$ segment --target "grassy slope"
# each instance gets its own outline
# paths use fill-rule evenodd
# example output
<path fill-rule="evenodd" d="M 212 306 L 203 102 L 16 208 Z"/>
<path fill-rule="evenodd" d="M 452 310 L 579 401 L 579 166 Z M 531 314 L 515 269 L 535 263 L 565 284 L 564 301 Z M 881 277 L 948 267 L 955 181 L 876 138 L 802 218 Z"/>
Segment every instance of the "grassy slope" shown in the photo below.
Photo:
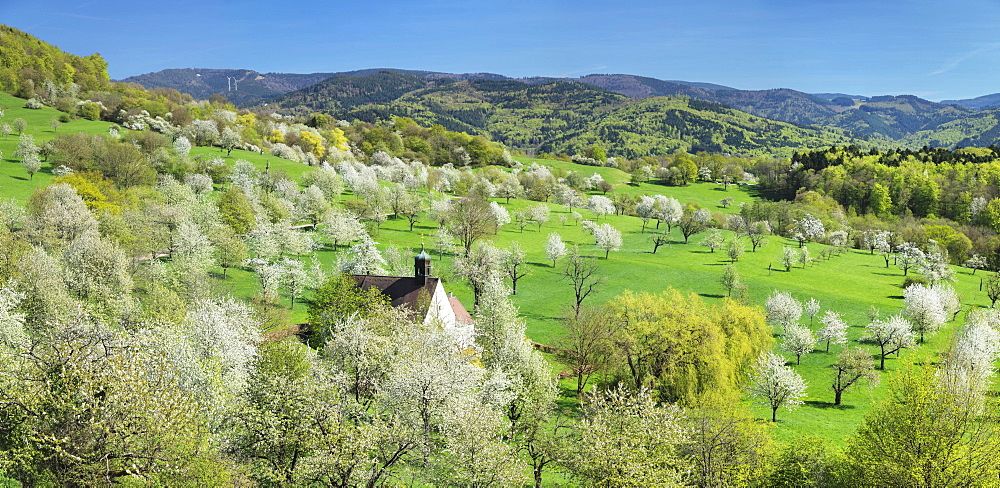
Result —
<path fill-rule="evenodd" d="M 502 248 L 517 240 L 527 253 L 532 272 L 519 283 L 519 294 L 514 298 L 527 323 L 530 338 L 545 343 L 555 342 L 561 333 L 558 319 L 572 302 L 571 288 L 546 258 L 542 247 L 548 233 L 557 232 L 569 243 L 579 244 L 584 254 L 596 259 L 607 281 L 587 300 L 590 304 L 609 300 L 624 290 L 658 292 L 669 286 L 699 294 L 711 301 L 720 300 L 725 291 L 717 281 L 726 263 L 723 251 L 711 253 L 696 244 L 704 235 L 695 235 L 687 246 L 675 229 L 674 242 L 652 255 L 648 234 L 642 234 L 639 218 L 610 215 L 602 219 L 625 233 L 624 247 L 607 258 L 592 243 L 592 238 L 574 224 L 561 225 L 556 218 L 569 210 L 551 204 L 552 220 L 540 229 L 529 225 L 522 234 L 511 225 L 489 239 Z M 747 281 L 752 302 L 760 305 L 774 289 L 787 290 L 803 301 L 813 296 L 822 302 L 823 308 L 841 312 L 852 326 L 851 338 L 861 337 L 868 307 L 875 306 L 887 314 L 900 310 L 902 271 L 885 268 L 882 259 L 857 250 L 804 268 L 796 266 L 791 272 L 768 271 L 768 264 L 777 264 L 782 245 L 795 245 L 789 240 L 772 237 L 765 247 L 747 255 L 736 266 Z M 810 383 L 808 405 L 792 412 L 779 412 L 778 438 L 785 439 L 806 433 L 820 435 L 837 444 L 856 427 L 873 402 L 884 396 L 886 388 L 862 389 L 844 395 L 845 406 L 832 409 L 828 367 L 839 347 L 829 354 L 819 352 L 805 356 L 797 368 Z M 744 187 L 732 187 L 724 193 L 717 185 L 703 183 L 681 188 L 645 184 L 635 188 L 623 185 L 629 176 L 615 168 L 597 168 L 562 162 L 538 162 L 586 174 L 601 173 L 606 180 L 617 184 L 616 190 L 637 194 L 662 193 L 685 202 L 695 201 L 714 211 L 731 212 L 736 208 L 720 209 L 716 203 L 724 196 L 733 196 L 738 203 L 752 199 Z M 24 201 L 34 189 L 51 181 L 48 164 L 30 182 L 18 163 L 8 160 L 0 163 L 0 196 Z M 5 122 L 20 116 L 30 123 L 28 131 L 39 144 L 55 136 L 48 122 L 59 113 L 50 109 L 24 110 L 22 100 L 0 94 L 0 107 L 6 107 Z M 415 251 L 424 236 L 433 234 L 437 224 L 421 220 L 410 233 L 404 219 L 387 222 L 375 240 Z M 297 180 L 309 167 L 261 154 L 234 151 L 228 162 L 244 158 L 262 170 L 269 161 L 271 171 L 282 171 Z M 924 359 L 945 347 L 953 325 L 924 345 L 887 362 L 890 375 L 906 363 Z M 956 285 L 966 307 L 989 305 L 978 288 L 978 278 L 960 270 Z M 235 295 L 247 298 L 256 293 L 257 285 L 253 273 L 230 269 L 230 278 L 219 288 L 231 290 Z M 78 120 L 60 126 L 60 131 L 106 132 L 109 123 Z M 448 289 L 470 305 L 472 301 L 471 291 L 461 282 L 448 280 Z M 435 252 L 435 272 L 448 279 L 451 255 L 439 260 Z M 16 136 L 0 138 L 0 149 L 8 159 L 15 150 Z M 305 320 L 305 301 L 300 302 L 290 316 L 294 322 Z M 328 249 L 317 253 L 318 258 L 329 266 L 337 254 Z M 211 157 L 222 154 L 216 148 L 196 148 L 191 152 Z M 515 199 L 508 205 L 511 211 L 536 203 Z M 816 244 L 809 246 L 816 257 L 823 246 Z M 765 410 L 753 407 L 759 418 L 767 418 Z"/>
<path fill-rule="evenodd" d="M 63 113 L 51 108 L 45 108 L 34 110 L 24 108 L 25 100 L 0 92 L 0 107 L 4 112 L 4 117 L 0 121 L 7 123 L 13 127 L 13 119 L 22 118 L 28 123 L 25 133 L 31 135 L 39 147 L 63 132 L 107 133 L 112 124 L 107 122 L 92 121 L 80 118 L 60 125 L 57 132 L 53 130 L 50 122 L 54 117 L 58 117 Z M 44 161 L 41 170 L 30 181 L 26 171 L 21 167 L 19 158 L 15 160 L 14 156 L 19 138 L 16 132 L 8 136 L 0 136 L 0 149 L 4 158 L 0 161 L 0 198 L 13 198 L 20 202 L 25 202 L 35 188 L 42 187 L 51 182 L 51 165 Z"/>
<path fill-rule="evenodd" d="M 530 338 L 541 343 L 555 343 L 562 332 L 558 319 L 565 314 L 573 299 L 571 288 L 545 256 L 543 246 L 548 234 L 557 231 L 568 244 L 579 244 L 582 252 L 596 261 L 606 282 L 586 302 L 595 304 L 612 299 L 626 289 L 657 293 L 670 286 L 698 294 L 710 302 L 720 301 L 726 292 L 718 281 L 727 262 L 723 249 L 712 253 L 697 244 L 706 234 L 694 235 L 686 246 L 678 230 L 674 230 L 672 243 L 652 254 L 649 232 L 641 233 L 641 221 L 635 217 L 607 216 L 598 222 L 608 222 L 624 233 L 624 246 L 605 260 L 603 251 L 593 245 L 592 237 L 571 222 L 562 226 L 556 217 L 569 211 L 563 207 L 550 204 L 552 219 L 540 229 L 531 224 L 522 232 L 510 224 L 489 240 L 503 249 L 516 240 L 527 253 L 531 273 L 520 281 L 514 300 L 526 322 Z M 839 311 L 851 326 L 849 334 L 852 341 L 862 336 L 869 308 L 874 305 L 885 315 L 896 313 L 902 308 L 902 270 L 885 267 L 882 257 L 856 250 L 803 267 L 796 265 L 790 272 L 778 271 L 782 245 L 797 246 L 795 241 L 771 236 L 764 247 L 749 253 L 736 265 L 748 284 L 752 303 L 761 305 L 774 290 L 787 290 L 800 300 L 819 299 L 823 310 Z M 794 367 L 810 382 L 805 406 L 793 411 L 780 410 L 776 436 L 782 441 L 804 434 L 816 434 L 838 445 L 850 434 L 875 402 L 884 397 L 886 387 L 862 387 L 844 394 L 844 405 L 833 408 L 829 366 L 842 346 L 832 346 L 829 354 L 818 351 L 802 358 L 802 365 Z M 716 184 L 702 183 L 680 188 L 645 185 L 637 187 L 618 186 L 615 190 L 649 194 L 660 193 L 686 201 L 696 201 L 716 212 L 733 212 L 736 208 L 720 209 L 716 203 L 724 196 L 733 196 L 737 203 L 752 199 L 744 187 L 731 186 L 725 193 Z M 437 228 L 434 222 L 420 221 L 410 233 L 405 219 L 387 221 L 375 239 L 383 246 L 392 245 L 415 252 L 424 236 L 431 236 Z M 950 324 L 925 345 L 888 360 L 883 383 L 905 364 L 931 359 L 946 346 L 955 325 Z M 472 293 L 463 281 L 451 279 L 450 268 L 454 256 L 433 254 L 435 272 L 446 280 L 447 289 L 471 307 Z M 988 306 L 988 301 L 978 289 L 979 278 L 961 269 L 954 285 L 962 296 L 965 308 Z M 238 296 L 249 297 L 256 292 L 256 279 L 250 272 L 231 270 L 230 284 Z M 617 169 L 580 166 L 568 163 L 546 161 L 542 163 L 590 173 L 596 169 L 610 182 L 623 182 L 629 177 Z M 302 299 L 290 316 L 295 322 L 305 321 L 306 301 Z M 335 261 L 336 253 L 328 249 L 317 253 L 317 258 L 328 265 Z M 537 203 L 514 198 L 507 207 L 511 212 Z M 769 411 L 753 405 L 752 410 L 758 418 L 769 418 Z M 811 254 L 816 257 L 826 246 L 810 243 Z M 588 210 L 579 211 L 587 218 L 593 218 Z"/>

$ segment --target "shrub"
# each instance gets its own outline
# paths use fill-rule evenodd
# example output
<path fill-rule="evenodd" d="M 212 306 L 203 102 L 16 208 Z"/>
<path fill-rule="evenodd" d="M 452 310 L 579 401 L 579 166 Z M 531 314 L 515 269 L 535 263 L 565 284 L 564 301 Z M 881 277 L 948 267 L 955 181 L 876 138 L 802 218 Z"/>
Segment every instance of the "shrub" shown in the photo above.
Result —
<path fill-rule="evenodd" d="M 914 284 L 929 285 L 928 281 L 925 277 L 917 275 L 909 275 L 905 277 L 901 287 L 905 289 Z"/>

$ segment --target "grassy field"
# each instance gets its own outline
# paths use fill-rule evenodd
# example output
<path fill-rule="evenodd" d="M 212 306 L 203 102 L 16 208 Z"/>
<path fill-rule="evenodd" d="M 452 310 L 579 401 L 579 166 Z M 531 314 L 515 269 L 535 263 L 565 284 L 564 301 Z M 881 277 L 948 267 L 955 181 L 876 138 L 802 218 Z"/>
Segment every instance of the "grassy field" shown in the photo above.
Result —
<path fill-rule="evenodd" d="M 526 252 L 531 273 L 520 281 L 514 300 L 526 321 L 529 338 L 542 343 L 556 343 L 563 332 L 560 320 L 572 304 L 571 286 L 545 256 L 543 246 L 550 232 L 558 232 L 566 243 L 580 245 L 581 253 L 597 263 L 604 281 L 586 303 L 597 304 L 610 300 L 625 290 L 659 292 L 670 287 L 697 294 L 710 302 L 720 301 L 726 292 L 718 280 L 728 262 L 724 249 L 713 252 L 697 244 L 706 234 L 695 235 L 687 245 L 675 228 L 672 241 L 653 255 L 649 228 L 644 234 L 640 219 L 626 216 L 604 216 L 596 222 L 608 222 L 623 233 L 624 245 L 604 260 L 604 251 L 595 247 L 592 237 L 571 220 L 563 225 L 558 217 L 569 215 L 569 209 L 550 203 L 551 220 L 540 228 L 531 224 L 521 232 L 511 223 L 487 239 L 502 249 L 517 241 Z M 824 310 L 839 311 L 850 325 L 851 340 L 861 337 L 869 308 L 875 306 L 885 315 L 898 312 L 902 306 L 902 270 L 885 267 L 882 257 L 855 250 L 805 266 L 797 265 L 790 271 L 778 270 L 782 245 L 797 247 L 797 242 L 771 236 L 763 247 L 747 254 L 735 265 L 747 284 L 751 303 L 761 305 L 774 290 L 788 291 L 802 301 L 816 297 Z M 841 346 L 833 346 L 830 353 L 817 352 L 802 357 L 802 364 L 794 367 L 809 381 L 807 404 L 792 412 L 780 411 L 776 435 L 782 441 L 803 434 L 815 434 L 839 445 L 854 429 L 873 404 L 885 396 L 885 385 L 870 390 L 863 388 L 844 394 L 844 406 L 833 407 L 829 368 Z M 679 188 L 648 184 L 627 186 L 628 175 L 614 168 L 598 168 L 557 161 L 524 160 L 590 175 L 597 171 L 619 191 L 634 194 L 663 194 L 685 202 L 696 202 L 714 212 L 736 212 L 736 205 L 723 209 L 718 200 L 731 196 L 737 204 L 754 199 L 749 187 L 731 186 L 726 190 L 713 183 L 699 183 Z M 0 163 L 0 196 L 24 201 L 34 189 L 51 181 L 49 164 L 30 181 L 18 162 L 11 160 L 17 136 L 0 137 L 0 149 L 6 159 Z M 418 222 L 411 233 L 405 218 L 387 221 L 374 237 L 383 247 L 392 245 L 414 253 L 437 230 L 437 224 L 426 220 Z M 0 107 L 6 107 L 3 122 L 21 117 L 30 123 L 28 131 L 39 144 L 56 136 L 48 122 L 59 113 L 50 109 L 26 110 L 20 100 L 0 93 Z M 907 363 L 936 360 L 936 354 L 946 347 L 956 324 L 951 324 L 923 345 L 888 360 L 883 382 Z M 225 159 L 229 165 L 240 158 L 252 162 L 258 169 L 284 173 L 296 180 L 310 167 L 266 155 L 237 150 Z M 979 288 L 979 277 L 958 269 L 954 286 L 962 296 L 964 309 L 990 305 Z M 433 254 L 434 271 L 446 281 L 447 289 L 471 307 L 472 295 L 468 286 L 449 273 L 454 256 Z M 228 279 L 217 286 L 245 299 L 257 294 L 257 279 L 250 271 L 230 270 Z M 107 132 L 110 123 L 77 120 L 61 125 L 59 131 Z M 305 321 L 308 295 L 297 302 L 289 320 L 296 322 Z M 538 203 L 519 199 L 496 200 L 512 212 Z M 315 253 L 329 270 L 338 254 L 327 247 Z M 192 150 L 194 157 L 225 156 L 216 148 L 199 147 Z M 770 418 L 767 409 L 752 407 L 758 418 Z M 812 255 L 817 257 L 826 246 L 809 244 Z M 594 219 L 590 211 L 577 209 L 585 218 Z"/>
<path fill-rule="evenodd" d="M 529 338 L 542 343 L 556 343 L 563 331 L 560 321 L 573 302 L 571 287 L 544 254 L 543 245 L 549 233 L 557 231 L 568 244 L 578 244 L 583 254 L 597 263 L 604 282 L 588 300 L 592 305 L 611 299 L 625 290 L 659 292 L 669 287 L 695 293 L 710 302 L 720 301 L 726 292 L 718 280 L 729 261 L 722 249 L 713 253 L 697 243 L 707 234 L 694 235 L 688 245 L 675 228 L 672 242 L 653 255 L 649 229 L 643 234 L 639 218 L 624 216 L 606 216 L 600 219 L 623 231 L 624 245 L 604 260 L 604 252 L 594 245 L 592 237 L 572 221 L 562 225 L 557 217 L 570 213 L 565 207 L 549 204 L 553 218 L 540 228 L 531 224 L 522 232 L 510 224 L 488 239 L 502 249 L 516 241 L 527 252 L 530 274 L 518 282 L 518 295 L 513 297 L 527 323 Z M 750 301 L 761 306 L 774 290 L 788 291 L 799 300 L 818 299 L 823 310 L 839 311 L 850 325 L 851 347 L 863 335 L 869 309 L 874 306 L 886 317 L 901 310 L 903 271 L 895 267 L 886 268 L 882 257 L 855 249 L 802 267 L 799 263 L 786 273 L 779 264 L 782 246 L 798 247 L 796 241 L 772 236 L 757 252 L 748 252 L 735 266 L 748 284 Z M 816 434 L 837 445 L 843 442 L 874 404 L 885 396 L 887 379 L 908 363 L 934 361 L 938 352 L 946 347 L 956 324 L 950 324 L 926 343 L 887 360 L 882 386 L 871 389 L 863 386 L 844 395 L 843 406 L 832 406 L 831 365 L 842 346 L 833 345 L 829 354 L 819 350 L 802 358 L 802 364 L 794 367 L 810 382 L 805 405 L 791 412 L 780 410 L 776 434 L 779 440 L 787 440 L 803 434 Z M 751 199 L 745 187 L 732 187 L 724 193 L 714 184 L 702 183 L 680 188 L 645 185 L 633 190 L 645 193 L 660 193 L 686 201 L 695 201 L 715 211 L 733 211 L 716 207 L 721 195 L 733 196 L 738 202 Z M 375 238 L 383 247 L 390 245 L 416 252 L 423 237 L 433 235 L 437 224 L 421 220 L 410 233 L 405 219 L 388 220 Z M 962 296 L 965 309 L 990 305 L 979 288 L 979 277 L 959 268 L 953 285 Z M 436 273 L 446 279 L 447 289 L 469 305 L 473 294 L 464 282 L 453 279 L 449 270 L 455 256 L 432 253 Z M 232 279 L 243 296 L 254 293 L 253 275 L 239 271 Z M 500 199 L 496 200 L 512 212 L 537 203 L 513 198 L 508 206 Z M 324 263 L 334 262 L 335 252 L 328 250 L 316 254 Z M 291 318 L 304 321 L 306 307 L 298 304 Z M 770 418 L 767 408 L 752 406 L 753 413 L 761 419 Z M 814 257 L 828 246 L 808 244 Z M 594 218 L 587 210 L 578 210 L 587 218 Z M 722 232 L 729 239 L 733 234 Z"/>
<path fill-rule="evenodd" d="M 13 121 L 18 118 L 24 119 L 27 124 L 25 132 L 33 137 L 36 144 L 40 147 L 46 142 L 53 139 L 60 133 L 82 132 L 92 134 L 106 133 L 115 124 L 78 118 L 59 125 L 57 129 L 53 129 L 50 121 L 64 113 L 48 107 L 36 110 L 24 108 L 25 100 L 0 92 L 0 110 L 4 110 L 4 115 L 0 121 L 13 127 Z M 0 151 L 3 157 L 0 161 L 0 198 L 12 198 L 23 203 L 35 188 L 46 186 L 52 181 L 51 166 L 48 162 L 43 162 L 41 170 L 30 179 L 28 174 L 14 156 L 19 138 L 16 130 L 9 136 L 0 136 Z"/>

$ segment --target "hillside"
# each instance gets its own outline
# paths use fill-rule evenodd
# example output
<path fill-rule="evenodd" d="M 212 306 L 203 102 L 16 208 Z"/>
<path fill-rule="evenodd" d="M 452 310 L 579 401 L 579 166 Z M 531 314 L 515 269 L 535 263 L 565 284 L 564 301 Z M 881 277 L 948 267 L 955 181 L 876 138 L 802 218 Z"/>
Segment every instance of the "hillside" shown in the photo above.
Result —
<path fill-rule="evenodd" d="M 493 73 L 470 73 L 458 74 L 416 70 L 368 69 L 337 73 L 318 73 L 310 75 L 261 74 L 251 70 L 169 70 L 128 78 L 149 87 L 159 86 L 168 87 L 203 98 L 214 93 L 222 93 L 235 103 L 247 106 L 276 102 L 283 110 L 297 112 L 325 111 L 338 116 L 369 121 L 403 113 L 421 112 L 415 118 L 441 124 L 452 129 L 491 134 L 502 139 L 508 135 L 483 122 L 488 106 L 453 105 L 451 100 L 436 101 L 428 106 L 403 97 L 420 90 L 438 88 L 458 82 L 499 82 L 488 89 L 494 93 L 486 98 L 519 98 L 532 91 L 527 87 L 560 83 L 597 89 L 574 88 L 575 94 L 566 106 L 554 107 L 551 100 L 521 101 L 545 109 L 579 113 L 576 102 L 603 107 L 605 91 L 634 99 L 657 97 L 684 97 L 724 105 L 756 116 L 799 125 L 842 129 L 884 147 L 895 146 L 948 145 L 948 141 L 966 141 L 987 146 L 997 140 L 979 119 L 987 116 L 976 112 L 997 102 L 988 96 L 968 101 L 936 103 L 908 95 L 867 97 L 834 93 L 810 94 L 786 88 L 766 90 L 741 90 L 714 84 L 659 79 L 626 74 L 592 74 L 577 78 L 536 77 L 516 79 Z M 513 142 L 526 147 L 561 147 L 560 143 L 536 135 L 531 143 Z M 757 148 L 737 146 L 728 148 L 737 151 Z M 691 147 L 714 147 L 707 143 L 696 143 Z M 775 146 L 776 153 L 784 153 L 785 146 Z M 589 95 L 596 97 L 586 102 L 581 98 Z M 755 139 L 766 141 L 771 137 L 763 135 Z M 503 114 L 496 114 L 497 119 L 508 118 Z M 558 140 L 567 140 L 561 133 Z M 618 99 L 613 104 L 626 103 Z"/>
<path fill-rule="evenodd" d="M 0 24 L 0 90 L 26 98 L 34 97 L 39 92 L 47 89 L 45 81 L 59 85 L 74 83 L 84 90 L 94 90 L 106 88 L 110 82 L 107 73 L 107 64 L 100 54 L 95 53 L 85 57 L 81 57 L 61 51 L 56 47 L 17 29 Z"/>
<path fill-rule="evenodd" d="M 720 105 L 683 97 L 660 97 L 632 98 L 600 88 L 575 82 L 553 81 L 526 84 L 519 81 L 474 79 L 463 81 L 448 79 L 429 80 L 419 76 L 387 71 L 367 76 L 337 75 L 305 89 L 270 100 L 267 107 L 300 114 L 318 111 L 327 112 L 341 119 L 372 122 L 398 116 L 410 117 L 423 124 L 439 124 L 450 130 L 487 135 L 511 147 L 529 151 L 577 153 L 596 143 L 610 149 L 613 154 L 628 157 L 665 154 L 678 150 L 720 152 L 743 154 L 789 154 L 797 148 L 839 144 L 863 143 L 841 131 L 801 127 L 786 123 L 768 120 Z"/>
<path fill-rule="evenodd" d="M 1000 107 L 1000 93 L 994 93 L 970 99 L 952 100 L 942 100 L 941 104 L 950 104 L 959 105 L 973 109 L 978 110 L 997 107 Z"/>
<path fill-rule="evenodd" d="M 236 104 L 252 103 L 304 88 L 319 82 L 333 75 L 332 73 L 293 74 L 289 73 L 261 73 L 252 70 L 232 69 L 201 69 L 186 68 L 182 69 L 166 69 L 158 72 L 139 75 L 126 78 L 120 81 L 137 83 L 149 89 L 158 88 L 172 88 L 200 99 L 205 99 L 214 94 L 221 94 Z"/>

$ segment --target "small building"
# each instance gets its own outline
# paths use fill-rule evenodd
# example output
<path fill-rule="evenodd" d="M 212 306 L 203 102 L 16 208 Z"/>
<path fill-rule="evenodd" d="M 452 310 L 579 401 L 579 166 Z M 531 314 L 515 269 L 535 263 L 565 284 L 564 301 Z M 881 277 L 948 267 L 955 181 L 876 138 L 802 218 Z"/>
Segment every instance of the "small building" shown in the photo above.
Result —
<path fill-rule="evenodd" d="M 352 275 L 361 289 L 376 288 L 390 299 L 391 305 L 396 308 L 404 308 L 416 314 L 424 310 L 423 323 L 440 321 L 445 329 L 454 335 L 460 346 L 471 346 L 474 341 L 473 319 L 458 298 L 447 294 L 440 279 L 431 276 L 431 258 L 421 247 L 421 251 L 414 259 L 414 277 L 363 275 Z"/>

